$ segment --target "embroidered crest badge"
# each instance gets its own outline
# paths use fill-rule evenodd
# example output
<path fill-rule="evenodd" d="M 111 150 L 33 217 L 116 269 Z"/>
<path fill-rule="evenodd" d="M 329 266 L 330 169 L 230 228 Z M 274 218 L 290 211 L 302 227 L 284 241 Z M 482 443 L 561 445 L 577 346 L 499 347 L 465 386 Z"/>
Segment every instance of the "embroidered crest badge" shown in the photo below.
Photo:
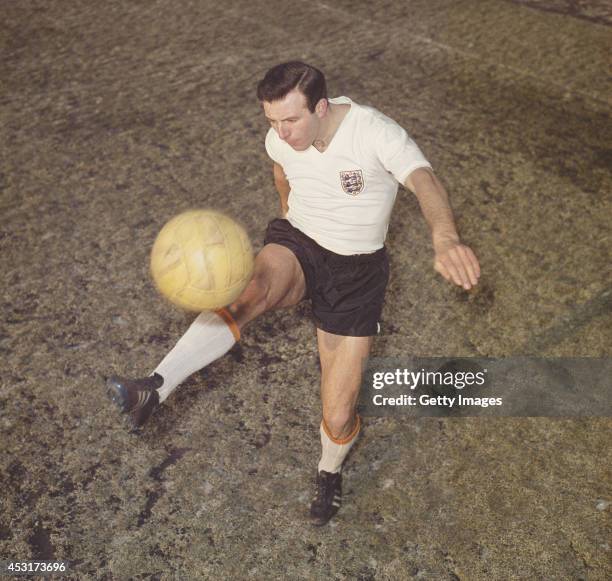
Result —
<path fill-rule="evenodd" d="M 341 171 L 340 176 L 341 184 L 344 191 L 348 194 L 354 196 L 358 195 L 364 189 L 364 182 L 362 170 L 352 170 L 350 171 Z"/>

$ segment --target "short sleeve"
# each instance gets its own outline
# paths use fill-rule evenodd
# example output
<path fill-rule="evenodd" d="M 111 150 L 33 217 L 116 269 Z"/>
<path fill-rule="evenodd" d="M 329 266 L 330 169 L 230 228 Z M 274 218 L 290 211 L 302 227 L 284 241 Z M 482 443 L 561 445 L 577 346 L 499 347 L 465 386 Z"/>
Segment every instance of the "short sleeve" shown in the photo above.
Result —
<path fill-rule="evenodd" d="M 277 135 L 273 128 L 270 128 L 266 135 L 265 141 L 265 145 L 266 151 L 268 155 L 273 161 L 282 166 L 283 165 L 280 154 L 279 149 L 279 140 Z"/>
<path fill-rule="evenodd" d="M 378 124 L 376 142 L 376 152 L 385 169 L 391 173 L 399 183 L 403 184 L 412 171 L 420 167 L 431 168 L 431 166 L 418 146 L 401 126 L 391 119 L 381 114 L 377 120 Z"/>

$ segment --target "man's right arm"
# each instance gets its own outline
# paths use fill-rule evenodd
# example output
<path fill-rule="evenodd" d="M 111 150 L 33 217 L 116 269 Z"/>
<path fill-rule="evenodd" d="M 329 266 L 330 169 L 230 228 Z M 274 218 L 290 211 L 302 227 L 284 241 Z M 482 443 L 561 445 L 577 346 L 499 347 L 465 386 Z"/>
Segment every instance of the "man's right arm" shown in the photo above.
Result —
<path fill-rule="evenodd" d="M 274 181 L 280 197 L 281 217 L 285 218 L 288 211 L 288 198 L 290 190 L 290 186 L 283 169 L 280 165 L 273 161 L 273 167 Z"/>

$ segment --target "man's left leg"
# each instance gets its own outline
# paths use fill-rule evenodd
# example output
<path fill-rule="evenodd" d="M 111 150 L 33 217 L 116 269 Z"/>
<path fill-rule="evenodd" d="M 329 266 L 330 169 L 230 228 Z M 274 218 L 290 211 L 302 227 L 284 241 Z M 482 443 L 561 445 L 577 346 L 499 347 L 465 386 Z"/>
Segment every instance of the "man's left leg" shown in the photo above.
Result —
<path fill-rule="evenodd" d="M 321 367 L 321 393 L 323 416 L 320 429 L 322 448 L 322 454 L 318 468 L 316 493 L 310 511 L 311 522 L 315 525 L 323 525 L 338 511 L 341 501 L 341 472 L 342 464 L 350 449 L 356 440 L 360 427 L 360 419 L 356 413 L 356 405 L 361 384 L 363 359 L 368 357 L 372 343 L 372 337 L 356 337 L 336 335 L 317 329 L 317 335 Z"/>

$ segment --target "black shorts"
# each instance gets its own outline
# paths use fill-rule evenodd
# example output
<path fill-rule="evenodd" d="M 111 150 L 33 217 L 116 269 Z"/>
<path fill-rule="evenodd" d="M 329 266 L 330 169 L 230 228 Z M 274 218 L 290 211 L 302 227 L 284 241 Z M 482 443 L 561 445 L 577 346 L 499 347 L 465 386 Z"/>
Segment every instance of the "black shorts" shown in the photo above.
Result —
<path fill-rule="evenodd" d="M 268 224 L 264 244 L 275 243 L 283 246 L 292 251 L 299 261 L 305 276 L 307 296 L 311 301 L 316 326 L 329 333 L 346 336 L 372 336 L 378 333 L 385 292 L 389 276 L 389 265 L 386 251 L 384 247 L 370 254 L 340 255 L 324 248 L 293 226 L 285 219 L 276 219 Z"/>

